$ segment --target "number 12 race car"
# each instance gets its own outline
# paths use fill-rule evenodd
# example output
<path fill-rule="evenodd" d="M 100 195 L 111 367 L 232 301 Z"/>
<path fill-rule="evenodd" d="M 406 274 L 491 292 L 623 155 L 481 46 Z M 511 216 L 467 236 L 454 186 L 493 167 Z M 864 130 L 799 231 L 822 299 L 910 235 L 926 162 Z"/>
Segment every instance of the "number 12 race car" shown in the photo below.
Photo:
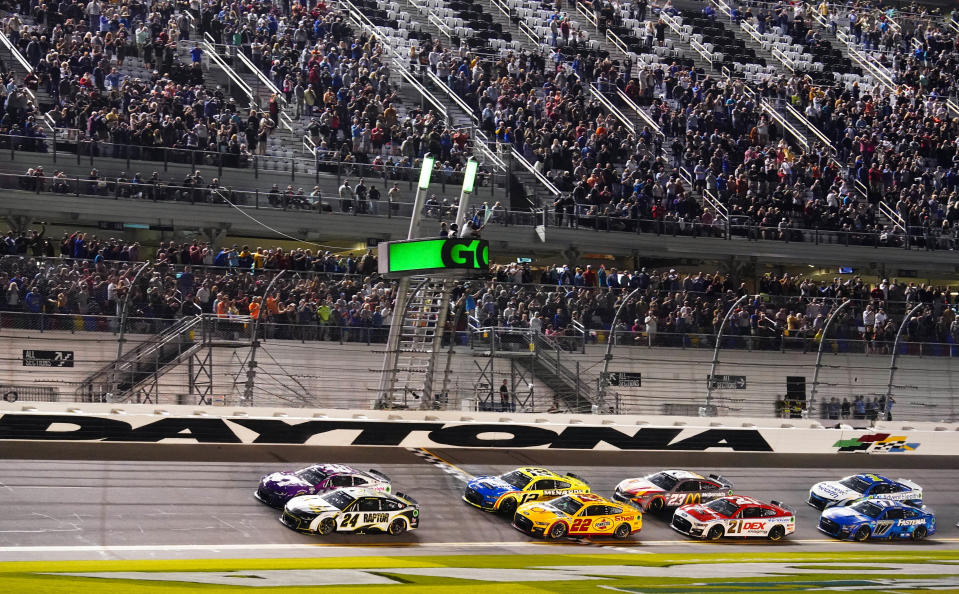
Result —
<path fill-rule="evenodd" d="M 671 527 L 681 533 L 700 539 L 717 540 L 724 536 L 739 537 L 765 537 L 776 541 L 795 531 L 795 516 L 793 510 L 776 501 L 766 504 L 751 497 L 741 496 L 727 496 L 705 504 L 686 505 L 677 509 L 672 517 Z"/>
<path fill-rule="evenodd" d="M 617 485 L 613 498 L 617 501 L 628 502 L 646 511 L 657 512 L 664 508 L 709 501 L 731 494 L 732 485 L 723 477 L 712 474 L 707 478 L 698 474 L 683 470 L 665 470 L 639 478 L 625 479 Z"/>
<path fill-rule="evenodd" d="M 523 467 L 497 477 L 493 476 L 480 476 L 468 482 L 463 498 L 467 503 L 488 511 L 498 511 L 512 518 L 519 505 L 536 500 L 548 500 L 563 495 L 590 492 L 590 487 L 583 479 L 571 473 L 560 475 L 547 469 L 532 467 Z"/>
<path fill-rule="evenodd" d="M 936 522 L 934 514 L 924 507 L 918 509 L 911 505 L 893 501 L 866 499 L 847 507 L 835 507 L 824 511 L 820 517 L 819 530 L 831 536 L 845 540 L 864 541 L 871 538 L 878 539 L 906 539 L 919 540 L 936 532 Z"/>
<path fill-rule="evenodd" d="M 635 508 L 608 500 L 592 493 L 583 493 L 560 497 L 547 502 L 534 502 L 521 505 L 514 516 L 513 526 L 530 535 L 556 539 L 566 536 L 595 536 L 608 535 L 621 539 L 625 539 L 642 529 L 642 514 Z"/>
<path fill-rule="evenodd" d="M 400 493 L 391 495 L 363 488 L 345 488 L 320 495 L 307 495 L 296 497 L 287 502 L 279 521 L 297 531 L 325 535 L 335 531 L 342 532 L 385 532 L 394 535 L 418 528 L 419 509 L 417 502 L 407 495 Z"/>

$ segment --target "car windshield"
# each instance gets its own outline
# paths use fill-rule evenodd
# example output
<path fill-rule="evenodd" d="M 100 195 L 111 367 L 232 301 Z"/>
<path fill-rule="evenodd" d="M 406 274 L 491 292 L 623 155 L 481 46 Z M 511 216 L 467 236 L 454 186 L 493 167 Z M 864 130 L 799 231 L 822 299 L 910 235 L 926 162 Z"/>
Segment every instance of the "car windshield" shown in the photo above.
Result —
<path fill-rule="evenodd" d="M 582 508 L 583 504 L 576 500 L 568 496 L 564 496 L 556 499 L 550 503 L 551 506 L 569 515 L 574 515 L 578 510 Z"/>
<path fill-rule="evenodd" d="M 666 491 L 670 491 L 675 487 L 678 482 L 678 479 L 665 473 L 660 472 L 648 477 L 649 482 Z"/>
<path fill-rule="evenodd" d="M 345 509 L 348 506 L 354 501 L 355 498 L 341 491 L 335 491 L 325 496 L 324 495 L 323 500 L 328 503 L 341 510 Z"/>
<path fill-rule="evenodd" d="M 730 517 L 735 514 L 738 509 L 737 505 L 726 499 L 718 499 L 706 504 L 706 507 L 724 516 Z"/>
<path fill-rule="evenodd" d="M 868 483 L 858 476 L 852 476 L 844 479 L 838 483 L 843 486 L 859 493 L 864 493 L 868 490 L 870 485 Z"/>
<path fill-rule="evenodd" d="M 519 490 L 523 489 L 530 481 L 531 478 L 518 471 L 514 471 L 503 475 L 499 478 L 504 481 L 516 489 Z"/>
<path fill-rule="evenodd" d="M 870 501 L 862 501 L 852 506 L 852 509 L 859 513 L 868 517 L 874 518 L 879 516 L 884 508 Z"/>
<path fill-rule="evenodd" d="M 314 485 L 317 485 L 323 482 L 329 475 L 318 468 L 312 467 L 298 471 L 295 475 Z"/>

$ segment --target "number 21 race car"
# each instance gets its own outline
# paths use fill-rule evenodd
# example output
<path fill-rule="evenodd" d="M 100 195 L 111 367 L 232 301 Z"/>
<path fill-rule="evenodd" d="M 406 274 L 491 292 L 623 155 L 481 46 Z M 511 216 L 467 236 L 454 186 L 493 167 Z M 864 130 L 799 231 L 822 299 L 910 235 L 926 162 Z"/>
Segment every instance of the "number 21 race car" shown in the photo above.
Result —
<path fill-rule="evenodd" d="M 290 528 L 302 532 L 324 535 L 334 532 L 385 532 L 394 535 L 418 528 L 419 510 L 417 502 L 407 495 L 400 493 L 391 495 L 363 488 L 343 488 L 326 494 L 298 496 L 288 501 L 280 518 L 281 522 Z"/>
<path fill-rule="evenodd" d="M 671 524 L 672 528 L 681 533 L 699 539 L 718 540 L 724 536 L 737 537 L 765 537 L 775 541 L 795 531 L 795 516 L 793 510 L 776 501 L 766 504 L 751 497 L 741 496 L 727 496 L 708 503 L 682 506 L 675 511 Z"/>
<path fill-rule="evenodd" d="M 680 505 L 707 502 L 731 494 L 732 485 L 723 477 L 709 474 L 709 478 L 684 470 L 666 470 L 639 478 L 624 479 L 617 485 L 613 498 L 617 501 L 627 502 L 646 511 L 657 512 L 666 507 L 676 507 Z"/>
<path fill-rule="evenodd" d="M 621 539 L 625 539 L 642 529 L 642 514 L 633 507 L 611 501 L 591 493 L 583 493 L 559 497 L 547 502 L 532 502 L 520 506 L 513 518 L 513 526 L 530 535 L 556 539 L 566 536 L 611 536 Z"/>
<path fill-rule="evenodd" d="M 523 467 L 499 476 L 480 476 L 468 482 L 463 498 L 467 503 L 488 511 L 498 511 L 511 518 L 520 504 L 532 501 L 548 500 L 563 495 L 590 492 L 590 487 L 583 479 L 573 474 L 561 475 L 547 469 L 532 467 Z"/>

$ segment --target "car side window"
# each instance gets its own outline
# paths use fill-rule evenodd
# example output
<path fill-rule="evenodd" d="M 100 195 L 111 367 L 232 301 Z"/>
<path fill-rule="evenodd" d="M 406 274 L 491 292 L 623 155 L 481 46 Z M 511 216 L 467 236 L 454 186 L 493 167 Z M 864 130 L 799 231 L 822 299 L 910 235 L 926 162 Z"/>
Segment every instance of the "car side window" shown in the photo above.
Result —
<path fill-rule="evenodd" d="M 559 489 L 567 489 L 571 487 L 571 484 L 567 482 L 558 480 L 554 480 L 554 487 L 552 488 Z"/>
<path fill-rule="evenodd" d="M 608 506 L 606 506 L 606 514 L 609 515 L 618 515 L 623 513 L 623 509 L 618 507 Z"/>
<path fill-rule="evenodd" d="M 533 489 L 538 490 L 549 490 L 555 488 L 556 481 L 552 479 L 540 479 L 534 485 Z"/>
<path fill-rule="evenodd" d="M 354 476 L 353 479 L 353 486 L 363 486 L 367 485 L 368 482 L 364 477 Z"/>
<path fill-rule="evenodd" d="M 334 487 L 348 487 L 353 485 L 353 477 L 348 475 L 338 475 L 331 478 L 330 484 Z"/>
<path fill-rule="evenodd" d="M 384 511 L 396 511 L 402 509 L 402 505 L 398 502 L 393 500 L 381 500 L 381 509 Z"/>
<path fill-rule="evenodd" d="M 676 490 L 679 492 L 694 492 L 699 490 L 699 482 L 694 480 L 687 480 L 679 485 Z"/>
<path fill-rule="evenodd" d="M 773 517 L 777 515 L 776 511 L 770 508 L 763 508 L 762 511 L 761 517 Z"/>
<path fill-rule="evenodd" d="M 377 498 L 368 497 L 360 500 L 356 507 L 356 511 L 367 512 L 380 511 L 380 502 Z"/>
<path fill-rule="evenodd" d="M 892 520 L 903 519 L 903 509 L 892 508 L 886 510 L 884 517 L 886 519 Z"/>
<path fill-rule="evenodd" d="M 591 516 L 600 516 L 605 514 L 606 506 L 604 505 L 591 505 L 588 509 L 586 515 Z"/>
<path fill-rule="evenodd" d="M 762 509 L 757 507 L 747 507 L 742 510 L 742 518 L 754 518 L 761 517 Z"/>
<path fill-rule="evenodd" d="M 918 511 L 911 509 L 903 509 L 903 517 L 906 519 L 914 519 L 919 517 L 920 515 Z"/>

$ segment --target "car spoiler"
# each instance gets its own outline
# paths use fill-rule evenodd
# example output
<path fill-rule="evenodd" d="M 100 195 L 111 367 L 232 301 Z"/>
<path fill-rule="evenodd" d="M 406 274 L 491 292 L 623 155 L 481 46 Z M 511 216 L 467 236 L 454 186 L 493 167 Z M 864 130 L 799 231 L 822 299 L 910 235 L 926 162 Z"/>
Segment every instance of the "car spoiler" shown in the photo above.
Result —
<path fill-rule="evenodd" d="M 573 478 L 577 480 L 581 481 L 589 486 L 589 482 L 587 481 L 582 477 L 572 472 L 568 472 L 564 475 Z"/>
<path fill-rule="evenodd" d="M 911 480 L 902 478 L 897 478 L 896 481 L 900 483 L 916 490 L 922 491 L 922 488 L 918 484 Z"/>
<path fill-rule="evenodd" d="M 770 503 L 775 506 L 779 507 L 794 514 L 795 514 L 795 509 L 792 507 L 779 501 L 773 500 Z"/>
<path fill-rule="evenodd" d="M 404 493 L 397 492 L 392 495 L 397 498 L 402 500 L 412 505 L 417 506 L 419 505 L 417 501 L 412 497 Z"/>
<path fill-rule="evenodd" d="M 367 472 L 371 475 L 387 482 L 392 482 L 388 476 L 381 472 L 370 468 Z"/>
<path fill-rule="evenodd" d="M 708 477 L 713 480 L 720 483 L 722 485 L 727 488 L 732 488 L 732 483 L 722 475 L 714 474 L 709 474 Z"/>

